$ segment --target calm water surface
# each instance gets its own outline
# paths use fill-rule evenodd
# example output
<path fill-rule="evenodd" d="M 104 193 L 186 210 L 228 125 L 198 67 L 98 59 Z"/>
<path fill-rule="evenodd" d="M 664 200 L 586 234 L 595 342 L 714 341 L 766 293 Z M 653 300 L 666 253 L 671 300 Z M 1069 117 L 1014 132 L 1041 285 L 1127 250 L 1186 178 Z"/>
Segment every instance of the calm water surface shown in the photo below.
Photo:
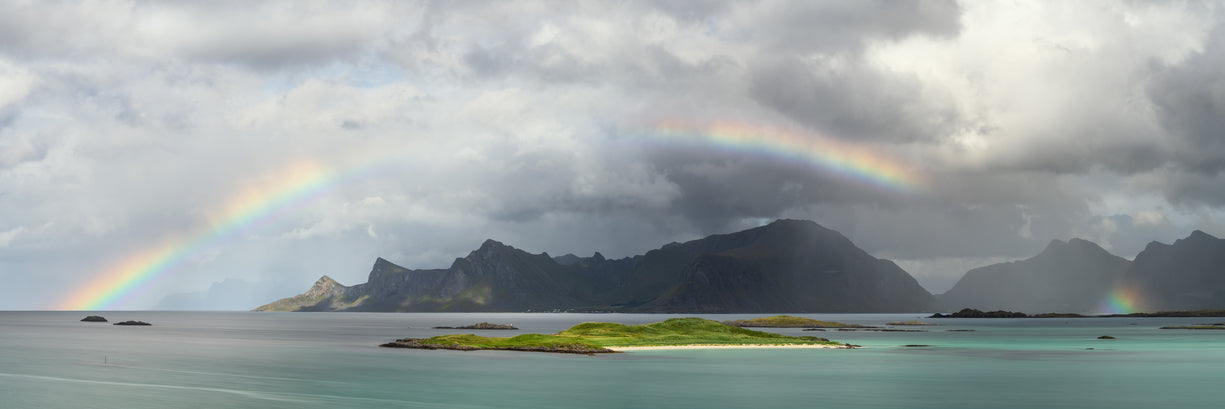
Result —
<path fill-rule="evenodd" d="M 803 332 L 797 329 L 770 330 L 791 335 L 817 335 L 866 347 L 854 350 L 801 349 L 645 351 L 594 356 L 490 351 L 469 352 L 386 349 L 376 345 L 396 338 L 429 336 L 455 332 L 429 328 L 482 322 L 513 323 L 522 331 L 482 331 L 484 335 L 503 336 L 529 332 L 554 333 L 586 320 L 638 324 L 660 321 L 675 315 L 599 314 L 422 314 L 189 312 L 101 312 L 109 321 L 142 320 L 155 324 L 150 328 L 79 322 L 88 312 L 0 312 L 0 408 L 729 408 L 1220 408 L 1219 394 L 1225 382 L 1225 331 L 1158 330 L 1159 326 L 1216 323 L 1225 318 L 992 319 L 924 320 L 944 324 L 937 327 L 906 327 L 929 332 Z M 920 314 L 800 314 L 811 318 L 869 325 L 921 318 Z M 761 317 L 757 315 L 701 315 L 716 320 Z M 1100 335 L 1114 335 L 1117 340 L 1097 340 Z"/>

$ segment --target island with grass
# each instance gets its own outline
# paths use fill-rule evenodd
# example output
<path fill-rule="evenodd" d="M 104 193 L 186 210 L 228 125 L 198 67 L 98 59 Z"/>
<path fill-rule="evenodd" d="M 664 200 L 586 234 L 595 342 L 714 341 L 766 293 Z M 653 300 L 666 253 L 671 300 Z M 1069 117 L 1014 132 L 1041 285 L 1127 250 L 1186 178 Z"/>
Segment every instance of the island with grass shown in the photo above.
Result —
<path fill-rule="evenodd" d="M 723 324 L 732 326 L 741 327 L 780 328 L 871 328 L 861 325 L 827 321 L 822 321 L 813 319 L 783 315 L 769 317 L 724 321 Z"/>
<path fill-rule="evenodd" d="M 442 335 L 429 338 L 403 338 L 380 346 L 399 348 L 465 350 L 505 350 L 586 354 L 619 352 L 628 350 L 652 348 L 728 348 L 791 347 L 826 348 L 850 348 L 849 345 L 823 338 L 807 336 L 798 337 L 751 330 L 700 318 L 675 318 L 660 322 L 642 325 L 628 325 L 617 323 L 591 322 L 579 324 L 553 335 L 525 334 L 513 337 L 486 337 L 469 334 Z"/>

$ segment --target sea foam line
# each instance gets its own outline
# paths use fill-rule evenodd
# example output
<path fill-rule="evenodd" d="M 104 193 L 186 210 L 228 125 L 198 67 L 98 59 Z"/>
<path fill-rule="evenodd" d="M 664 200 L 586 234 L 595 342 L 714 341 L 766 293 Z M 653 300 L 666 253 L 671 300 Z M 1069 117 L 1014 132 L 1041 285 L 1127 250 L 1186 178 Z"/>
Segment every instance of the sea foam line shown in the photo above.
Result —
<path fill-rule="evenodd" d="M 220 388 L 122 382 L 68 378 L 37 375 L 5 373 L 0 372 L 0 377 L 21 378 L 50 381 L 116 386 L 139 387 L 160 389 L 185 390 L 224 393 L 255 399 L 284 402 L 307 403 L 320 403 L 317 401 L 325 399 L 336 401 L 360 401 L 381 403 L 423 408 L 433 408 L 439 406 L 435 403 L 407 401 L 403 400 L 320 394 L 282 393 L 272 393 Z M 286 396 L 298 397 L 292 398 Z"/>
<path fill-rule="evenodd" d="M 155 384 L 122 382 L 67 378 L 37 375 L 4 373 L 0 373 L 0 377 L 22 378 L 49 381 L 66 382 L 116 386 L 139 387 L 178 390 L 189 390 L 232 394 L 255 399 L 290 402 L 306 403 L 310 401 L 273 396 L 268 393 L 233 389 L 187 386 Z"/>

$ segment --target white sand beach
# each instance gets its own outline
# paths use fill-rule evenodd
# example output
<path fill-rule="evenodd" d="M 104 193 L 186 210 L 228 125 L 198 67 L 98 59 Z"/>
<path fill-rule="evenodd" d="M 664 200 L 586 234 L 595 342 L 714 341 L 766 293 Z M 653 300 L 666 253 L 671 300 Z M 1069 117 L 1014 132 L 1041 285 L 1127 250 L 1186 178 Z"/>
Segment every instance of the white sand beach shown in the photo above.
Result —
<path fill-rule="evenodd" d="M 771 349 L 775 348 L 798 349 L 845 349 L 848 347 L 840 345 L 800 344 L 781 344 L 777 345 L 763 344 L 723 345 L 704 345 L 697 344 L 693 345 L 655 346 L 636 346 L 614 347 L 604 347 L 619 352 L 649 350 L 680 350 L 703 349 Z"/>

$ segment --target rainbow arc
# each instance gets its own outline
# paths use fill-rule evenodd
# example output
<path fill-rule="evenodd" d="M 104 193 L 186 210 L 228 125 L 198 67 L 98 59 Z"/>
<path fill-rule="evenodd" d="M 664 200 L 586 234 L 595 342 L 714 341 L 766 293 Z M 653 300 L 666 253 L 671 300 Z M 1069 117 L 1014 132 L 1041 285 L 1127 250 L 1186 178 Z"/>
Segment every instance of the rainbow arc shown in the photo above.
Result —
<path fill-rule="evenodd" d="M 903 162 L 880 153 L 865 146 L 820 135 L 784 128 L 729 121 L 720 121 L 702 124 L 677 120 L 660 120 L 654 126 L 650 133 L 668 140 L 706 144 L 730 151 L 766 156 L 773 160 L 801 162 L 811 167 L 841 176 L 851 181 L 905 193 L 919 191 L 925 184 L 924 178 L 917 170 Z"/>
<path fill-rule="evenodd" d="M 250 189 L 233 199 L 218 216 L 214 218 L 214 222 L 199 228 L 184 238 L 166 240 L 158 246 L 130 255 L 95 275 L 94 279 L 74 291 L 58 305 L 58 309 L 69 310 L 102 310 L 114 308 L 124 301 L 125 297 L 139 292 L 163 274 L 181 265 L 193 256 L 236 236 L 241 232 L 252 228 L 278 211 L 318 196 L 337 183 L 341 175 L 335 172 L 330 172 L 311 162 L 302 162 L 290 167 L 269 186 Z"/>

